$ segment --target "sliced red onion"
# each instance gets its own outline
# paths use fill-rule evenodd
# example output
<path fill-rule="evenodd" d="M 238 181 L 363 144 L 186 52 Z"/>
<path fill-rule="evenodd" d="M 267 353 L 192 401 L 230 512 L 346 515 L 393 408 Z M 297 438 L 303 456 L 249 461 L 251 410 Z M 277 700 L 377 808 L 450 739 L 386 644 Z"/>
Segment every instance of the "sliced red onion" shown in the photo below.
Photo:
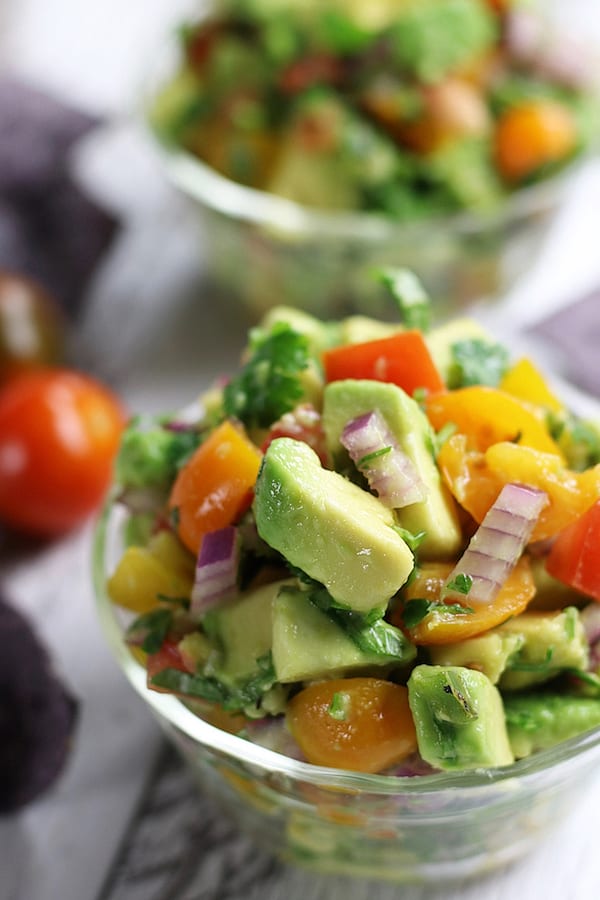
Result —
<path fill-rule="evenodd" d="M 399 448 L 382 414 L 376 409 L 349 421 L 346 425 L 340 439 L 355 464 L 366 477 L 370 487 L 387 507 L 396 509 L 424 500 L 426 495 L 426 487 L 409 457 Z"/>
<path fill-rule="evenodd" d="M 585 635 L 590 649 L 589 670 L 596 673 L 600 668 L 600 603 L 592 602 L 585 607 L 580 613 L 580 619 L 583 625 Z"/>
<path fill-rule="evenodd" d="M 472 603 L 491 603 L 520 558 L 542 510 L 549 502 L 545 492 L 524 485 L 511 483 L 505 485 L 471 540 L 465 552 L 448 577 L 442 590 L 443 599 L 462 600 L 468 605 Z M 461 575 L 472 581 L 464 593 L 452 586 Z"/>
<path fill-rule="evenodd" d="M 236 528 L 232 525 L 204 535 L 197 559 L 194 584 L 191 596 L 190 611 L 193 616 L 200 616 L 221 603 L 236 592 L 240 552 L 240 543 Z"/>

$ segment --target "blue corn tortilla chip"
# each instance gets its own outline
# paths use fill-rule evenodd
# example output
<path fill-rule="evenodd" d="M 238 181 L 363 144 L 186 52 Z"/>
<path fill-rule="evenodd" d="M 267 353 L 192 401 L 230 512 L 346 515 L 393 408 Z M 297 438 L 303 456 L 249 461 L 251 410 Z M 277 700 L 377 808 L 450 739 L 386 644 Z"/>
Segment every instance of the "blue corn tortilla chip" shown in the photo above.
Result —
<path fill-rule="evenodd" d="M 83 192 L 71 177 L 70 152 L 78 141 L 100 123 L 98 119 L 71 107 L 17 79 L 5 77 L 0 79 L 0 267 L 37 280 L 55 297 L 69 315 L 75 318 L 83 304 L 88 284 L 116 232 L 117 220 Z"/>
<path fill-rule="evenodd" d="M 0 741 L 0 814 L 11 813 L 32 801 L 49 788 L 62 771 L 69 756 L 77 714 L 77 702 L 53 671 L 49 656 L 27 619 L 0 597 Z"/>

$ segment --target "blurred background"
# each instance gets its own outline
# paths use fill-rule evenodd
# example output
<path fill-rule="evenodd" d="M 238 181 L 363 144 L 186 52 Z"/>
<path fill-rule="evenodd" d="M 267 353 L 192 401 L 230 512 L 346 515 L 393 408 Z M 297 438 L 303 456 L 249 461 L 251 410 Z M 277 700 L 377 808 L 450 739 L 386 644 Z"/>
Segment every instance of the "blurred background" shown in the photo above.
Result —
<path fill-rule="evenodd" d="M 233 304 L 207 277 L 207 245 L 192 207 L 166 179 L 163 158 L 151 139 L 141 112 L 150 77 L 167 39 L 184 19 L 204 9 L 199 0 L 106 0 L 98 5 L 69 0 L 2 0 L 0 7 L 0 268 L 35 277 L 52 298 L 51 328 L 65 338 L 67 364 L 97 378 L 128 411 L 158 411 L 181 406 L 237 363 L 253 310 Z M 161 746 L 156 726 L 126 685 L 104 646 L 95 619 L 89 573 L 92 523 L 88 520 L 53 540 L 17 536 L 0 522 L 0 594 L 32 624 L 69 696 L 78 706 L 77 727 L 60 780 L 19 812 L 11 808 L 0 819 L 0 900 L 92 900 L 98 896 Z M 559 375 L 565 394 L 587 413 L 597 409 L 600 385 L 597 349 L 600 338 L 600 165 L 592 158 L 570 183 L 564 206 L 526 273 L 493 303 L 473 302 L 472 313 L 515 349 L 531 349 Z M 597 896 L 600 871 L 590 852 L 580 864 L 586 841 L 571 829 L 560 836 L 571 855 L 554 878 L 566 886 L 579 865 L 582 900 Z M 552 0 L 557 15 L 600 43 L 600 12 L 596 0 Z M 521 888 L 551 869 L 551 852 L 519 872 Z M 52 765 L 61 770 L 62 750 Z M 8 678 L 0 665 L 0 687 Z M 223 846 L 235 838 L 223 832 Z M 276 881 L 269 896 L 279 896 Z M 496 890 L 511 888 L 507 879 Z"/>

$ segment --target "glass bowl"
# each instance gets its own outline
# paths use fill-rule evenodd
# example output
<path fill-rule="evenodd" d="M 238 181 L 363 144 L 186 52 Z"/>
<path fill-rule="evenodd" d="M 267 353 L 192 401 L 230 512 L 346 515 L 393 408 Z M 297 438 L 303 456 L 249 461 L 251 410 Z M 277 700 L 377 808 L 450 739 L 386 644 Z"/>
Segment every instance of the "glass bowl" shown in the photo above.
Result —
<path fill-rule="evenodd" d="M 147 690 L 145 669 L 130 652 L 123 639 L 124 619 L 108 598 L 105 583 L 124 547 L 123 530 L 128 518 L 124 508 L 110 501 L 96 529 L 93 564 L 99 618 L 111 650 L 129 681 L 151 709 L 167 736 L 183 755 L 202 790 L 214 796 L 222 807 L 250 836 L 287 862 L 302 864 L 323 872 L 407 882 L 448 882 L 481 874 L 519 858 L 535 845 L 555 823 L 560 823 L 588 782 L 590 769 L 600 760 L 600 728 L 507 767 L 458 773 L 408 777 L 355 774 L 300 762 L 218 729 L 190 711 L 177 697 Z"/>
<path fill-rule="evenodd" d="M 386 293 L 373 276 L 373 270 L 382 266 L 402 266 L 416 272 L 434 301 L 435 318 L 442 321 L 479 301 L 494 301 L 506 293 L 532 265 L 575 178 L 590 156 L 596 155 L 596 142 L 560 171 L 532 185 L 515 190 L 488 212 L 463 211 L 412 223 L 398 222 L 382 214 L 362 211 L 332 212 L 315 209 L 267 192 L 248 187 L 226 177 L 189 152 L 166 139 L 151 115 L 157 95 L 177 70 L 179 63 L 179 45 L 174 37 L 156 48 L 146 82 L 141 114 L 168 180 L 188 199 L 198 221 L 203 263 L 216 285 L 245 309 L 250 320 L 258 320 L 270 307 L 284 302 L 322 318 L 337 318 L 355 313 L 390 319 L 396 312 Z M 589 89 L 600 95 L 600 75 Z"/>
<path fill-rule="evenodd" d="M 158 143 L 167 178 L 190 199 L 199 218 L 207 268 L 218 286 L 241 302 L 252 319 L 257 319 L 284 297 L 286 303 L 323 318 L 337 318 L 355 313 L 388 319 L 394 310 L 384 290 L 374 281 L 373 270 L 382 266 L 403 266 L 417 273 L 432 298 L 436 317 L 440 321 L 479 301 L 493 300 L 509 290 L 531 265 L 544 241 L 569 186 L 581 166 L 580 160 L 549 179 L 513 193 L 500 207 L 486 214 L 464 212 L 411 224 L 395 222 L 383 216 L 365 212 L 330 213 L 309 208 L 283 198 L 235 183 L 187 152 Z"/>

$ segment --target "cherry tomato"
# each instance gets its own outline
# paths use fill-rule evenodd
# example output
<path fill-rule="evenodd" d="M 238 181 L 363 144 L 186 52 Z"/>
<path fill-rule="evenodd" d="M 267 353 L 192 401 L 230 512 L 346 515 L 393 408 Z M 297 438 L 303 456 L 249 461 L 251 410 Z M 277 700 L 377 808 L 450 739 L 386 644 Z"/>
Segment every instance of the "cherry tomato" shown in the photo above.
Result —
<path fill-rule="evenodd" d="M 59 364 L 64 358 L 65 322 L 57 304 L 37 283 L 13 273 L 0 270 L 0 384 L 25 370 L 36 367 Z"/>
<path fill-rule="evenodd" d="M 506 181 L 515 184 L 532 175 L 544 165 L 563 161 L 575 150 L 577 143 L 577 128 L 573 114 L 565 105 L 555 101 L 539 100 L 508 109 L 501 117 L 498 122 L 495 139 L 495 152 L 498 169 Z"/>
<path fill-rule="evenodd" d="M 416 751 L 416 734 L 408 702 L 408 693 L 406 687 L 372 677 L 357 677 L 313 683 L 294 696 L 289 704 L 287 718 L 289 728 L 310 763 L 365 772 L 379 772 Z"/>
<path fill-rule="evenodd" d="M 64 369 L 39 369 L 19 376 L 4 386 L 0 393 L 0 520 L 14 528 L 42 536 L 57 535 L 74 527 L 97 508 L 110 484 L 113 464 L 125 419 L 124 411 L 118 399 L 105 387 L 88 376 Z"/>

